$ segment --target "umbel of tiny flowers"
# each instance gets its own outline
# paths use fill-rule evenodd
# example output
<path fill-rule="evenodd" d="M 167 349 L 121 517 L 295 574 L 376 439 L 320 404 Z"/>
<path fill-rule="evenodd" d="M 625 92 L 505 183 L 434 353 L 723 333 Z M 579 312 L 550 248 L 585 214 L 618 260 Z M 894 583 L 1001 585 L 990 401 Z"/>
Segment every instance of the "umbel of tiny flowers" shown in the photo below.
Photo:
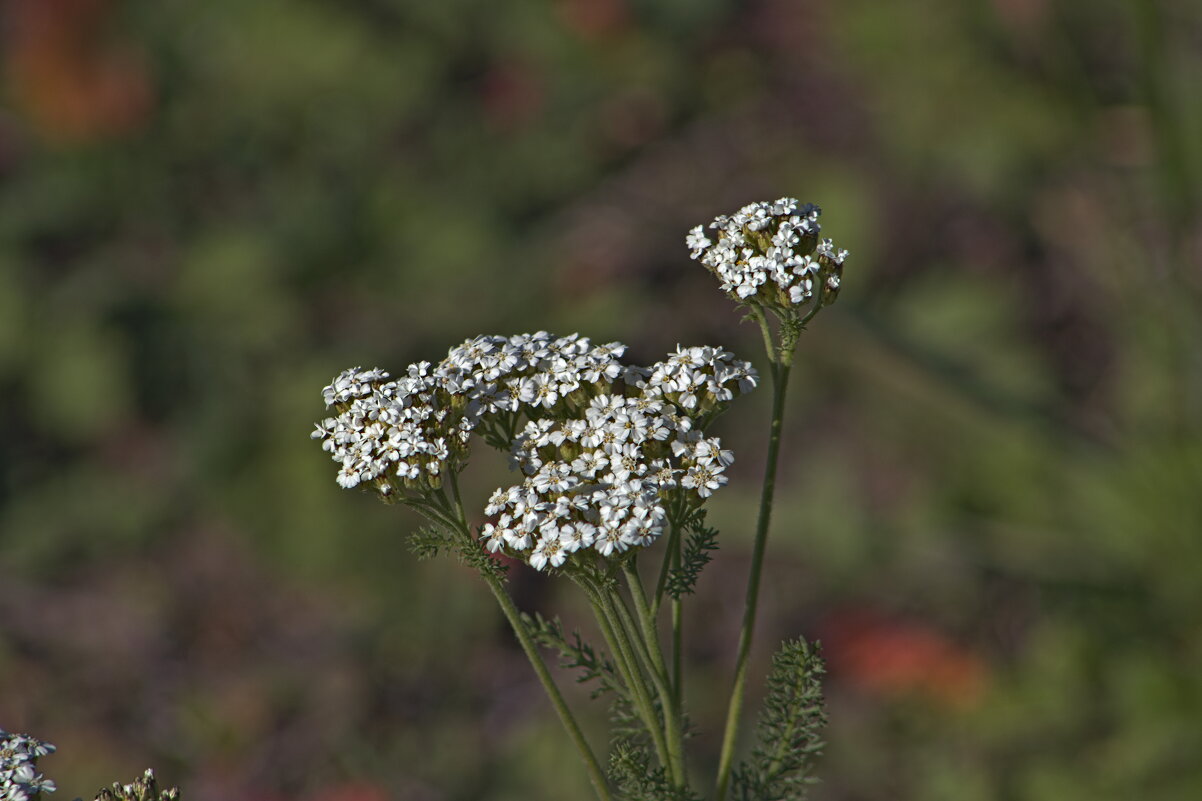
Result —
<path fill-rule="evenodd" d="M 622 372 L 618 360 L 626 347 L 617 343 L 595 347 L 579 336 L 556 338 L 543 332 L 512 337 L 480 336 L 450 350 L 437 366 L 424 361 L 409 365 L 404 376 L 393 380 L 385 370 L 352 368 L 341 373 L 322 391 L 327 406 L 336 413 L 319 423 L 313 435 L 341 466 L 337 482 L 345 488 L 369 484 L 387 499 L 425 494 L 441 489 L 446 478 L 460 471 L 466 463 L 472 434 L 478 427 L 486 440 L 499 447 L 507 448 L 522 413 L 535 417 L 559 412 L 601 391 Z"/>
<path fill-rule="evenodd" d="M 141 778 L 129 784 L 114 783 L 111 787 L 102 789 L 96 797 L 95 801 L 178 801 L 180 794 L 178 788 L 168 788 L 160 790 L 152 770 L 147 769 Z"/>
<path fill-rule="evenodd" d="M 818 310 L 834 301 L 839 291 L 843 264 L 848 251 L 836 248 L 830 239 L 819 238 L 821 209 L 813 204 L 800 204 L 795 198 L 782 198 L 772 202 L 758 202 L 747 205 L 730 215 L 717 216 L 709 225 L 714 237 L 707 236 L 705 226 L 698 225 L 690 231 L 686 239 L 692 258 L 701 262 L 720 282 L 722 290 L 737 301 L 774 312 L 784 320 L 797 319 L 808 321 Z"/>

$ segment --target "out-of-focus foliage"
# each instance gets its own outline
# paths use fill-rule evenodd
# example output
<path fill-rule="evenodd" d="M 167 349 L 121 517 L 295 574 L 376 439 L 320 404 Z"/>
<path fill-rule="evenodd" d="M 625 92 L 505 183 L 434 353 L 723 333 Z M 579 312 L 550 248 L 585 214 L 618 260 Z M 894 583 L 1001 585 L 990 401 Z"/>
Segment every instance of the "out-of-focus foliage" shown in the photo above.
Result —
<path fill-rule="evenodd" d="M 328 377 L 354 363 L 396 369 L 468 334 L 547 330 L 621 339 L 652 360 L 678 343 L 717 342 L 754 358 L 758 342 L 682 246 L 686 229 L 746 202 L 789 194 L 824 205 L 826 231 L 852 251 L 841 300 L 802 339 L 759 643 L 761 677 L 775 642 L 801 633 L 827 643 L 830 728 L 816 799 L 1196 799 L 1202 792 L 1202 274 L 1201 7 L 1181 0 L 1016 0 L 873 2 L 574 0 L 207 0 L 11 0 L 3 5 L 4 102 L 0 110 L 0 471 L 0 726 L 34 732 L 61 747 L 50 769 L 68 798 L 150 765 L 192 800 L 585 798 L 585 778 L 483 589 L 450 560 L 416 564 L 403 537 L 414 522 L 362 495 L 337 491 L 331 465 L 306 437 Z M 721 548 L 689 597 L 694 681 L 724 698 L 740 612 L 741 584 L 764 435 L 753 407 L 723 421 L 745 487 L 714 506 Z M 515 566 L 511 580 L 522 607 L 575 618 L 571 597 Z M 717 753 L 722 708 L 691 709 L 701 746 Z M 496 485 L 482 469 L 467 478 L 477 494 Z"/>

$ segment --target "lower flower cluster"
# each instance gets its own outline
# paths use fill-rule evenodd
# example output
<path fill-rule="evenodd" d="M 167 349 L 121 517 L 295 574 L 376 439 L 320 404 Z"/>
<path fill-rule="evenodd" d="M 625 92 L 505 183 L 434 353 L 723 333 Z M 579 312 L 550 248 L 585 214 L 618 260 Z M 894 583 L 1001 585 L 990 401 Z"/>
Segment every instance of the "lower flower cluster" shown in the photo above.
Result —
<path fill-rule="evenodd" d="M 403 500 L 439 492 L 444 476 L 460 471 L 466 463 L 474 433 L 482 434 L 491 445 L 507 448 L 524 481 L 494 493 L 485 511 L 496 519 L 482 527 L 481 538 L 489 549 L 521 556 L 537 569 L 561 567 L 572 553 L 590 549 L 605 556 L 650 544 L 661 534 L 671 517 L 698 506 L 727 481 L 723 473 L 734 457 L 703 430 L 734 398 L 754 388 L 759 378 L 751 365 L 716 347 L 681 347 L 662 361 L 647 367 L 619 363 L 626 347 L 619 342 L 595 347 L 577 334 L 559 338 L 542 332 L 511 337 L 480 336 L 452 349 L 436 367 L 425 361 L 409 366 L 404 377 L 393 381 L 384 370 L 344 370 L 322 393 L 334 415 L 319 423 L 313 435 L 341 466 L 337 481 L 342 487 L 372 486 L 385 497 Z"/>
<path fill-rule="evenodd" d="M 481 535 L 490 550 L 524 554 L 536 569 L 562 566 L 570 554 L 589 547 L 604 556 L 651 544 L 662 532 L 675 508 L 698 505 L 726 482 L 723 470 L 734 460 L 731 452 L 722 450 L 718 438 L 705 438 L 673 403 L 643 394 L 632 397 L 605 395 L 594 398 L 582 417 L 561 421 L 547 420 L 531 421 L 513 444 L 513 457 L 526 477 L 522 484 L 495 491 L 485 511 L 500 518 L 484 526 Z"/>

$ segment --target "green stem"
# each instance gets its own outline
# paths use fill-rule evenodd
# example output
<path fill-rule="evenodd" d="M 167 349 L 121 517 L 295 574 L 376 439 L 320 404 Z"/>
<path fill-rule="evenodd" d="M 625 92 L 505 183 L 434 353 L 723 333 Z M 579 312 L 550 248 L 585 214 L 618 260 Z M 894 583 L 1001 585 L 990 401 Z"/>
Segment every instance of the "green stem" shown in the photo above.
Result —
<path fill-rule="evenodd" d="M 559 717 L 581 756 L 598 798 L 602 801 L 612 801 L 603 773 L 598 762 L 574 717 L 553 680 L 520 618 L 520 614 L 498 579 L 486 575 L 485 579 L 501 607 Z"/>
<path fill-rule="evenodd" d="M 676 688 L 672 684 L 664 662 L 654 617 L 651 612 L 638 572 L 631 562 L 625 562 L 622 568 L 639 617 L 645 649 L 650 659 L 649 667 L 660 696 L 663 709 L 668 752 L 674 771 L 679 778 L 678 786 L 684 786 L 685 774 L 681 712 Z"/>
<path fill-rule="evenodd" d="M 438 526 L 444 527 L 451 531 L 458 531 L 459 523 L 452 517 L 435 505 L 422 502 L 410 501 L 406 504 L 412 508 L 428 520 Z"/>
<path fill-rule="evenodd" d="M 463 507 L 458 482 L 458 474 L 454 469 L 450 469 L 450 481 L 455 508 L 459 510 L 461 516 L 466 523 L 466 516 L 463 512 Z"/>
<path fill-rule="evenodd" d="M 670 693 L 667 683 L 667 675 L 661 655 L 657 658 L 652 656 L 652 647 L 647 641 L 645 630 L 642 623 L 635 620 L 620 593 L 616 589 L 610 596 L 613 612 L 630 644 L 633 653 L 650 678 L 660 698 L 665 715 L 668 709 L 666 700 Z M 659 644 L 657 638 L 654 643 Z"/>
<path fill-rule="evenodd" d="M 672 656 L 672 666 L 671 683 L 674 700 L 677 710 L 682 709 L 683 690 L 682 651 L 683 604 L 681 598 L 675 596 L 671 602 Z M 682 544 L 681 539 L 678 535 L 670 545 L 674 546 L 670 552 L 674 568 L 679 569 L 682 558 Z"/>
<path fill-rule="evenodd" d="M 746 674 L 757 610 L 760 581 L 774 494 L 787 387 L 796 337 L 786 333 L 779 351 L 771 347 L 771 338 L 767 323 L 761 312 L 757 318 L 769 349 L 769 356 L 772 361 L 773 407 L 768 449 L 742 626 L 738 647 L 735 672 L 720 755 L 715 794 L 716 801 L 724 801 L 729 785 L 746 681 Z"/>
<path fill-rule="evenodd" d="M 628 635 L 624 629 L 613 602 L 612 592 L 595 585 L 586 578 L 581 577 L 580 582 L 589 598 L 602 634 L 614 657 L 615 663 L 631 694 L 631 698 L 651 738 L 659 761 L 671 773 L 671 766 L 664 731 L 651 699 L 638 659 L 635 654 Z"/>
<path fill-rule="evenodd" d="M 757 305 L 751 307 L 751 316 L 757 323 L 760 329 L 766 353 L 769 359 L 770 371 L 775 381 L 777 371 L 777 365 L 776 350 L 771 331 L 765 314 L 763 308 Z"/>
<path fill-rule="evenodd" d="M 671 517 L 672 523 L 668 543 L 657 580 L 654 597 L 651 604 L 652 617 L 657 616 L 666 587 L 667 578 L 670 570 L 673 566 L 672 559 L 673 554 L 679 554 L 681 537 L 681 528 L 675 521 L 675 517 Z"/>
<path fill-rule="evenodd" d="M 670 571 L 679 569 L 682 559 L 683 538 L 682 527 L 677 523 L 683 510 L 676 508 L 670 518 L 672 522 L 669 539 L 657 581 L 654 597 L 651 602 L 650 615 L 653 620 L 657 618 L 666 587 L 666 581 Z M 682 709 L 683 690 L 682 671 L 682 600 L 673 596 L 671 604 L 672 648 L 672 669 L 670 683 L 677 709 Z"/>

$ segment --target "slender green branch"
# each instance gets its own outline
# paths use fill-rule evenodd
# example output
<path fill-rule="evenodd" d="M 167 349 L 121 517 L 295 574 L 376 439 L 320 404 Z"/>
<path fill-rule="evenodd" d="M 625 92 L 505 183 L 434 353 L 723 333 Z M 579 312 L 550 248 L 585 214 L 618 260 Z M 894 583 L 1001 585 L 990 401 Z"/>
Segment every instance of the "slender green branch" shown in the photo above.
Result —
<path fill-rule="evenodd" d="M 746 681 L 746 675 L 758 604 L 759 589 L 774 494 L 788 381 L 796 338 L 796 331 L 782 331 L 782 342 L 779 350 L 773 350 L 766 320 L 761 313 L 758 317 L 772 361 L 773 407 L 768 449 L 743 619 L 736 659 L 736 666 L 720 755 L 715 794 L 716 801 L 724 801 L 729 785 Z"/>
<path fill-rule="evenodd" d="M 681 528 L 675 516 L 672 516 L 669 538 L 656 583 L 655 593 L 651 603 L 651 612 L 653 617 L 657 616 L 667 584 L 668 575 L 673 566 L 672 557 L 673 553 L 679 553 L 679 548 L 682 537 Z"/>
<path fill-rule="evenodd" d="M 757 305 L 750 306 L 750 315 L 757 323 L 760 329 L 766 353 L 769 359 L 770 370 L 773 378 L 775 381 L 777 370 L 777 364 L 776 349 L 769 324 L 765 314 L 763 308 Z"/>
<path fill-rule="evenodd" d="M 681 709 L 683 694 L 682 653 L 682 634 L 683 612 L 681 599 L 675 598 L 672 600 L 671 613 L 672 635 L 673 652 L 671 682 L 674 702 L 678 710 Z"/>
<path fill-rule="evenodd" d="M 610 801 L 611 797 L 604 775 L 598 762 L 573 715 L 564 700 L 521 620 L 519 612 L 502 585 L 500 579 L 485 574 L 484 579 L 495 596 L 546 692 L 561 721 L 580 754 L 597 795 L 601 801 Z"/>
<path fill-rule="evenodd" d="M 463 508 L 458 481 L 458 473 L 453 469 L 450 470 L 450 481 L 455 508 L 459 510 L 466 523 L 466 515 L 462 514 Z"/>
<path fill-rule="evenodd" d="M 467 529 L 466 516 L 463 512 L 461 504 L 457 509 L 450 501 L 447 496 L 444 488 L 440 486 L 433 492 L 428 495 L 428 497 L 438 502 L 437 505 L 430 503 L 431 507 L 440 509 L 449 519 L 456 521 L 452 528 L 462 528 L 465 532 Z"/>
<path fill-rule="evenodd" d="M 667 723 L 666 719 L 670 712 L 671 689 L 668 683 L 668 676 L 658 643 L 658 636 L 655 630 L 654 620 L 650 619 L 649 627 L 641 621 L 636 621 L 621 594 L 615 590 L 609 596 L 613 612 L 616 616 L 621 629 L 626 635 L 636 655 L 649 675 L 661 702 L 665 717 L 665 732 L 667 732 Z M 622 562 L 623 572 L 630 567 L 627 562 Z M 643 610 L 646 611 L 646 599 L 643 595 Z M 648 639 L 648 628 L 650 628 L 650 643 Z M 640 618 L 644 617 L 640 611 Z"/>
<path fill-rule="evenodd" d="M 613 655 L 615 664 L 627 685 L 636 708 L 649 734 L 661 765 L 670 771 L 670 762 L 664 731 L 651 699 L 641 667 L 612 602 L 612 590 L 607 590 L 597 585 L 586 577 L 578 576 L 578 582 L 588 596 L 603 636 Z"/>
<path fill-rule="evenodd" d="M 485 571 L 480 572 L 495 597 L 569 736 L 580 753 L 590 780 L 600 801 L 611 801 L 612 797 L 609 791 L 604 774 L 588 742 L 548 670 L 520 617 L 520 613 L 506 591 L 500 578 Z M 456 488 L 456 513 L 455 525 L 452 529 L 462 540 L 463 547 L 468 548 L 478 547 L 470 531 Z"/>
<path fill-rule="evenodd" d="M 668 674 L 659 644 L 659 639 L 654 616 L 650 607 L 637 570 L 632 562 L 624 562 L 623 572 L 639 618 L 638 622 L 652 667 L 666 681 Z"/>
<path fill-rule="evenodd" d="M 681 596 L 673 595 L 670 608 L 672 659 L 670 682 L 676 707 L 679 711 L 683 709 L 682 635 L 683 619 L 683 605 Z M 683 538 L 680 526 L 674 523 L 665 558 L 665 565 L 670 562 L 672 571 L 680 571 L 682 560 Z M 653 616 L 658 610 L 660 597 L 657 596 L 653 610 Z M 660 576 L 662 581 L 666 573 Z"/>
<path fill-rule="evenodd" d="M 656 713 L 645 682 L 641 685 L 650 713 L 650 719 L 653 724 L 653 736 L 658 737 L 662 747 L 661 764 L 665 767 L 670 781 L 677 786 L 683 779 L 677 767 L 681 760 L 674 753 L 667 733 L 670 727 L 668 720 L 672 714 L 665 701 L 671 695 L 667 691 L 663 677 L 653 664 L 637 627 L 620 596 L 615 591 L 607 594 L 605 600 L 620 646 L 624 649 L 631 664 L 631 669 L 643 677 L 640 662 L 645 665 L 660 698 L 662 717 Z"/>
<path fill-rule="evenodd" d="M 682 709 L 683 690 L 682 655 L 683 602 L 681 597 L 673 597 L 671 605 L 672 659 L 671 684 L 675 705 L 678 710 Z M 674 569 L 679 569 L 682 557 L 681 552 L 683 543 L 678 535 L 674 542 L 670 543 L 672 560 Z"/>
<path fill-rule="evenodd" d="M 428 520 L 438 526 L 453 531 L 458 531 L 459 522 L 435 505 L 415 500 L 406 501 L 406 505 L 412 508 Z"/>

